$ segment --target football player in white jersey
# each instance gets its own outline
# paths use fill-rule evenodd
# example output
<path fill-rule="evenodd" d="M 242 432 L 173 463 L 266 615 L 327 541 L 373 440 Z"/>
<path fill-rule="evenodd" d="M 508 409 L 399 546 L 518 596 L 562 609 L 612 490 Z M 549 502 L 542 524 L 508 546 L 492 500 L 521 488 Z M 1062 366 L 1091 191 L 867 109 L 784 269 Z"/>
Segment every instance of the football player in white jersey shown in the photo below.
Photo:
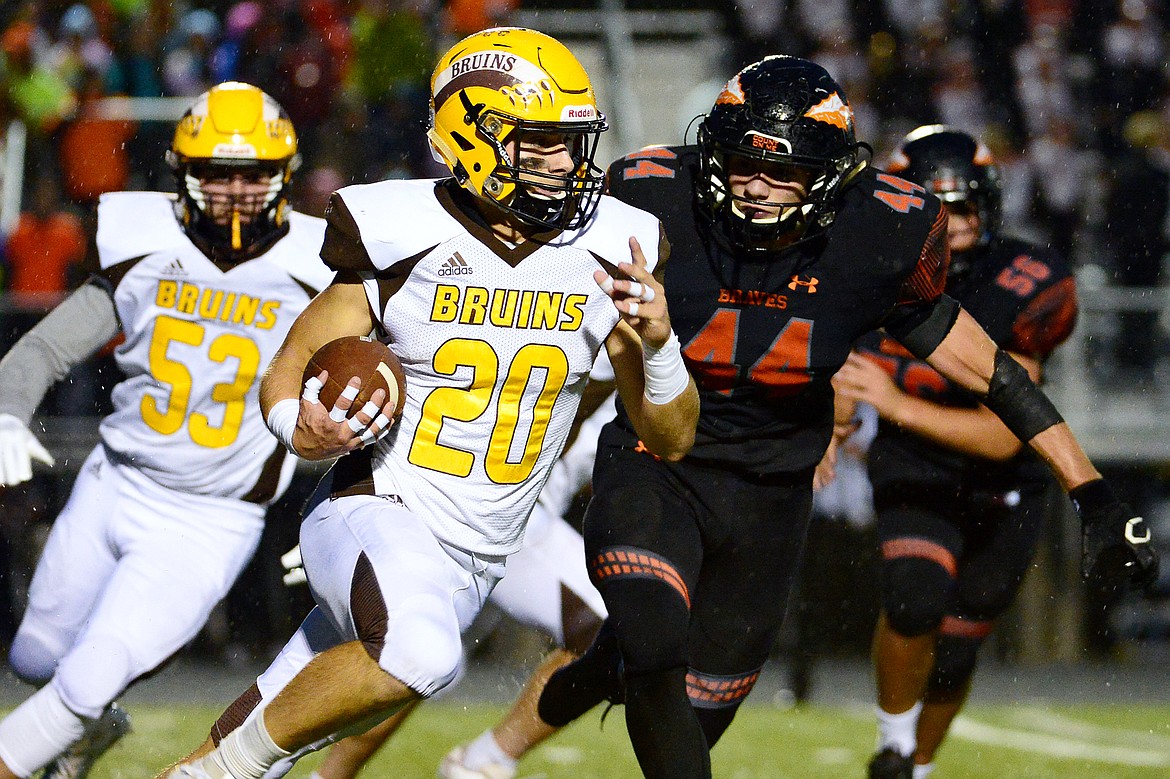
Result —
<path fill-rule="evenodd" d="M 17 676 L 41 688 L 0 723 L 0 778 L 27 777 L 47 765 L 45 777 L 84 777 L 95 758 L 129 727 L 125 713 L 113 703 L 132 682 L 153 670 L 193 638 L 255 552 L 267 505 L 285 490 L 296 462 L 267 429 L 257 405 L 261 370 L 274 356 L 295 318 L 334 274 L 314 257 L 323 237 L 324 221 L 290 211 L 286 193 L 298 159 L 295 129 L 279 105 L 256 87 L 225 82 L 199 97 L 178 124 L 168 157 L 180 186 L 178 197 L 152 191 L 105 194 L 98 205 L 94 276 L 13 346 L 0 364 L 0 479 L 9 486 L 31 478 L 31 459 L 51 459 L 27 426 L 48 387 L 120 333 L 125 338 L 114 353 L 125 378 L 113 390 L 114 411 L 100 422 L 100 442 L 82 466 L 71 495 L 52 530 L 31 582 L 28 605 L 8 658 Z"/>
<path fill-rule="evenodd" d="M 501 721 L 468 743 L 455 746 L 443 759 L 438 769 L 438 779 L 512 779 L 516 774 L 518 760 L 557 731 L 540 719 L 535 706 L 546 681 L 556 670 L 579 656 L 589 645 L 606 615 L 604 602 L 588 577 L 583 538 L 564 518 L 577 494 L 589 483 L 601 427 L 615 416 L 614 396 L 610 393 L 582 423 L 572 442 L 556 462 L 527 524 L 523 549 L 508 558 L 508 574 L 492 592 L 488 600 L 515 621 L 541 631 L 551 638 L 556 647 L 531 675 L 513 706 Z M 331 748 L 324 762 L 310 775 L 310 779 L 353 779 L 405 720 L 414 707 L 407 707 L 363 734 L 344 739 Z M 603 355 L 591 374 L 592 381 L 612 386 L 612 374 Z M 295 567 L 286 578 L 303 582 L 303 568 Z M 284 559 L 299 567 L 299 547 Z"/>
<path fill-rule="evenodd" d="M 602 173 L 593 163 L 597 134 L 606 127 L 586 73 L 566 47 L 548 36 L 521 28 L 496 28 L 463 39 L 440 59 L 432 79 L 432 144 L 455 178 L 346 187 L 332 198 L 321 257 L 340 273 L 298 320 L 264 378 L 261 400 L 270 429 L 294 451 L 311 460 L 343 455 L 311 501 L 300 534 L 308 582 L 318 604 L 274 663 L 220 718 L 207 741 L 169 775 L 260 779 L 270 766 L 352 728 L 362 730 L 412 701 L 431 696 L 454 680 L 462 660 L 461 632 L 474 618 L 523 541 L 525 522 L 563 445 L 597 354 L 604 346 L 614 367 L 618 392 L 646 448 L 665 459 L 680 459 L 693 443 L 699 401 L 670 325 L 661 283 L 652 274 L 666 254 L 658 219 L 601 194 Z M 408 384 L 401 419 L 390 428 L 394 408 L 382 391 L 351 415 L 356 377 L 331 411 L 316 400 L 321 375 L 302 386 L 302 370 L 316 349 L 336 337 L 374 332 L 391 346 L 404 364 Z"/>

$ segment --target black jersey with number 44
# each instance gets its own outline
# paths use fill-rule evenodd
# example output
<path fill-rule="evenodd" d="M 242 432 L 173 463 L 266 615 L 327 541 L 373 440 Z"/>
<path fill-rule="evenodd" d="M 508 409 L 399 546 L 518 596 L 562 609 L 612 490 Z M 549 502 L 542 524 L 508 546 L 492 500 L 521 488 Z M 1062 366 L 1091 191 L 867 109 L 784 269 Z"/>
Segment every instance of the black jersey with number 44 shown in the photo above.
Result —
<path fill-rule="evenodd" d="M 845 360 L 856 338 L 883 325 L 891 333 L 905 335 L 935 306 L 943 290 L 947 263 L 944 213 L 940 202 L 918 185 L 874 169 L 865 170 L 843 190 L 835 222 L 819 236 L 758 258 L 732 249 L 696 208 L 693 190 L 699 171 L 697 147 L 651 147 L 614 162 L 607 173 L 611 195 L 660 217 L 672 250 L 663 277 L 673 326 L 681 342 L 686 364 L 698 384 L 702 404 L 695 446 L 688 458 L 761 474 L 801 470 L 817 464 L 831 438 L 833 401 L 830 380 Z M 629 422 L 619 415 L 619 424 L 629 431 Z"/>
<path fill-rule="evenodd" d="M 1042 361 L 1072 332 L 1077 313 L 1076 286 L 1067 262 L 1052 250 L 1002 236 L 962 256 L 968 269 L 962 276 L 948 281 L 946 293 L 956 299 L 1004 350 Z M 1026 449 L 1012 461 L 1000 463 L 962 454 L 884 421 L 869 453 L 870 476 L 876 488 L 894 484 L 925 483 L 998 492 L 1017 488 L 1025 480 L 1047 478 L 1047 469 Z M 862 340 L 860 349 L 885 368 L 902 391 L 940 405 L 971 409 L 980 402 L 973 394 L 947 380 L 926 363 L 916 359 L 892 339 L 875 333 Z"/>

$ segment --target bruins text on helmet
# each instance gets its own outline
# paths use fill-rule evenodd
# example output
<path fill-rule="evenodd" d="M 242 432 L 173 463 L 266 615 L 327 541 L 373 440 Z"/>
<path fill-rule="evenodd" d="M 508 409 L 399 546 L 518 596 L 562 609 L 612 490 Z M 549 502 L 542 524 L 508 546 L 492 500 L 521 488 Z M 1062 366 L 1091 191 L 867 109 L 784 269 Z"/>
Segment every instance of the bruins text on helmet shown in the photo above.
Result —
<path fill-rule="evenodd" d="M 969 134 L 950 126 L 937 124 L 919 127 L 905 136 L 887 164 L 887 170 L 924 186 L 927 190 L 952 207 L 961 204 L 968 205 L 979 218 L 981 231 L 981 243 L 985 244 L 998 231 L 1001 196 L 1000 177 L 992 155 L 987 147 Z"/>
<path fill-rule="evenodd" d="M 701 122 L 697 133 L 701 154 L 701 177 L 696 190 L 702 212 L 717 222 L 721 232 L 738 248 L 749 252 L 774 250 L 781 239 L 793 243 L 830 225 L 835 215 L 839 189 L 867 164 L 859 158 L 858 148 L 868 148 L 856 141 L 852 111 L 842 89 L 821 66 L 801 58 L 776 55 L 750 65 L 727 82 L 709 114 Z M 763 203 L 732 195 L 728 182 L 727 157 L 735 155 L 777 164 L 781 179 L 805 182 L 807 194 L 797 203 Z M 773 218 L 753 219 L 745 213 L 745 206 L 781 207 Z"/>
<path fill-rule="evenodd" d="M 428 133 L 434 152 L 451 170 L 460 185 L 527 224 L 547 228 L 573 229 L 585 224 L 595 208 L 603 185 L 603 172 L 593 164 L 599 133 L 607 129 L 605 117 L 598 111 L 594 91 L 586 72 L 567 47 L 545 34 L 522 28 L 491 28 L 456 43 L 440 60 L 431 79 L 432 126 Z M 563 136 L 575 166 L 567 175 L 526 167 L 518 152 L 522 138 L 535 135 Z"/>
<path fill-rule="evenodd" d="M 263 253 L 288 230 L 288 192 L 292 175 L 300 163 L 294 128 L 287 114 L 273 98 L 254 86 L 238 82 L 224 82 L 201 94 L 178 122 L 167 160 L 175 175 L 179 192 L 178 215 L 189 237 L 216 262 L 238 262 Z M 246 187 L 229 183 L 234 180 L 267 185 Z"/>

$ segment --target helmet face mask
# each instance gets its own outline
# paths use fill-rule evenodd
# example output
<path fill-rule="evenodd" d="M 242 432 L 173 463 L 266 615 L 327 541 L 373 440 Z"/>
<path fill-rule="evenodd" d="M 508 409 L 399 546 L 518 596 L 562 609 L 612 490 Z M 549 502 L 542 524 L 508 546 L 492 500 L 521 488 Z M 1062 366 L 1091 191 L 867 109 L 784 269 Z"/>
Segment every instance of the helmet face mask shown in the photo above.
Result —
<path fill-rule="evenodd" d="M 748 252 L 768 252 L 815 234 L 833 222 L 841 186 L 866 163 L 858 161 L 858 149 L 863 146 L 855 140 L 852 113 L 841 89 L 819 65 L 795 57 L 771 56 L 744 69 L 729 81 L 699 128 L 700 178 L 695 192 L 703 209 L 735 248 Z M 799 202 L 756 202 L 732 191 L 730 168 L 743 162 L 774 171 L 772 177 L 800 183 L 805 192 Z M 780 207 L 776 218 L 758 219 L 759 206 Z M 747 218 L 749 212 L 757 213 L 757 218 Z"/>
<path fill-rule="evenodd" d="M 288 192 L 292 176 L 300 162 L 295 133 L 287 115 L 273 99 L 252 85 L 226 81 L 198 97 L 177 126 L 172 146 L 166 158 L 175 176 L 179 194 L 177 212 L 188 236 L 216 262 L 236 263 L 260 254 L 287 232 Z"/>
<path fill-rule="evenodd" d="M 478 33 L 458 43 L 441 58 L 432 78 L 432 125 L 428 133 L 436 157 L 446 164 L 462 187 L 525 224 L 547 229 L 572 229 L 582 226 L 591 216 L 603 188 L 604 173 L 594 162 L 599 134 L 608 127 L 598 108 L 587 74 L 566 47 L 546 35 L 522 28 L 497 28 Z M 553 169 L 547 161 L 557 155 L 563 143 L 573 166 L 563 171 Z"/>

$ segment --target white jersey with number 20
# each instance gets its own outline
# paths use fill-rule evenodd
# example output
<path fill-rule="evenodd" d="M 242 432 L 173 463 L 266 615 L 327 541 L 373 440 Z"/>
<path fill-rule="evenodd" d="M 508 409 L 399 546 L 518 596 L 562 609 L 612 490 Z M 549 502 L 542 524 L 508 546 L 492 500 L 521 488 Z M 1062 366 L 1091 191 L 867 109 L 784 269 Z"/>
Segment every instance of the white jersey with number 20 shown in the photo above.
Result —
<path fill-rule="evenodd" d="M 338 228 L 338 210 L 353 218 L 346 226 L 362 246 L 366 294 L 384 337 L 403 363 L 408 383 L 403 417 L 376 449 L 370 464 L 375 494 L 393 495 L 427 521 L 435 535 L 454 546 L 477 553 L 507 555 L 521 547 L 526 519 L 569 432 L 581 394 L 599 350 L 619 320 L 618 310 L 594 280 L 593 271 L 630 261 L 629 236 L 637 236 L 652 270 L 658 259 L 660 228 L 657 218 L 605 196 L 588 228 L 508 246 L 457 206 L 443 184 L 426 181 L 388 181 L 341 189 L 330 216 L 330 232 Z M 330 262 L 328 235 L 323 257 Z"/>

